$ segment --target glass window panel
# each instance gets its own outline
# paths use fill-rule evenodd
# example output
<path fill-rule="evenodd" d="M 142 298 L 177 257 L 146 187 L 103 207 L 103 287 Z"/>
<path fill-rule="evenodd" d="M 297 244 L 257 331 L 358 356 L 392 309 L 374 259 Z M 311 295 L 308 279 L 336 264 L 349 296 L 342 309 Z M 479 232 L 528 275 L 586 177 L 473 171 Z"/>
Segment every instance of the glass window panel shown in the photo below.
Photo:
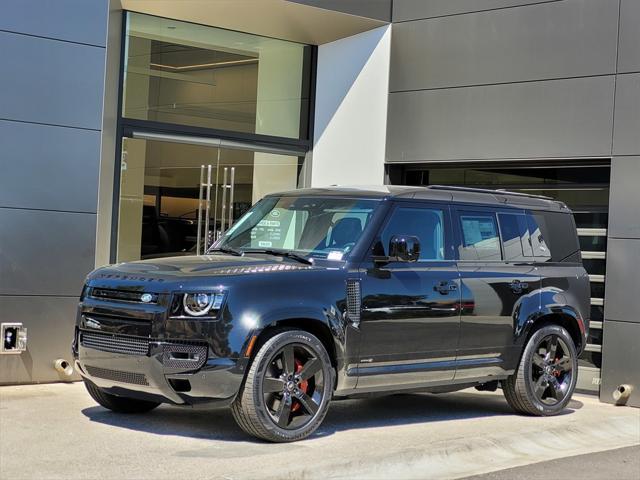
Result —
<path fill-rule="evenodd" d="M 605 297 L 605 283 L 593 282 L 590 284 L 591 296 L 593 298 L 600 298 L 604 299 Z"/>
<path fill-rule="evenodd" d="M 582 355 L 579 357 L 578 364 L 580 366 L 584 366 L 589 367 L 596 368 L 600 369 L 602 362 L 602 353 L 600 352 L 583 351 Z"/>
<path fill-rule="evenodd" d="M 460 250 L 460 258 L 463 260 L 490 260 L 492 261 L 501 260 L 501 253 L 495 217 L 491 214 L 465 213 L 460 216 L 460 220 L 463 238 L 463 245 Z"/>
<path fill-rule="evenodd" d="M 604 307 L 600 305 L 591 305 L 590 310 L 590 320 L 595 321 L 603 321 L 604 319 Z"/>
<path fill-rule="evenodd" d="M 509 214 L 501 214 L 498 215 L 503 245 L 505 260 L 523 260 L 527 257 L 532 257 L 532 252 L 525 215 Z"/>
<path fill-rule="evenodd" d="M 342 260 L 356 244 L 379 202 L 371 200 L 303 197 L 282 197 L 272 196 L 261 201 L 227 232 L 219 245 L 244 250 L 261 249 L 271 249 L 292 251 L 318 258 L 325 258 L 331 260 Z"/>
<path fill-rule="evenodd" d="M 380 236 L 381 245 L 376 246 L 377 253 L 385 256 L 389 255 L 388 249 L 391 238 L 396 235 L 409 236 L 417 236 L 420 242 L 420 252 L 419 261 L 440 260 L 444 259 L 444 213 L 441 209 L 400 207 L 395 209 Z"/>
<path fill-rule="evenodd" d="M 543 219 L 542 215 L 527 215 L 527 219 L 529 228 L 530 240 L 534 257 L 540 261 L 551 261 L 551 253 L 544 234 L 545 226 L 544 224 L 540 225 Z"/>
<path fill-rule="evenodd" d="M 603 252 L 606 251 L 607 241 L 607 237 L 603 236 L 579 236 L 580 247 L 581 251 L 599 251 Z"/>
<path fill-rule="evenodd" d="M 123 116 L 128 118 L 292 138 L 307 138 L 308 86 L 310 47 L 297 43 L 130 12 L 127 16 L 127 30 L 123 100 Z"/>
<path fill-rule="evenodd" d="M 117 261 L 126 261 L 163 256 L 194 254 L 199 231 L 203 240 L 207 212 L 209 212 L 209 238 L 220 236 L 223 225 L 228 229 L 229 207 L 233 205 L 232 222 L 238 219 L 256 202 L 269 193 L 294 189 L 301 185 L 302 159 L 294 155 L 280 155 L 249 150 L 231 149 L 165 141 L 124 138 L 121 172 L 118 224 Z M 206 170 L 210 164 L 212 173 L 209 208 L 206 203 Z M 205 166 L 201 202 L 200 197 L 201 168 Z M 233 168 L 233 197 L 231 197 L 231 174 Z"/>

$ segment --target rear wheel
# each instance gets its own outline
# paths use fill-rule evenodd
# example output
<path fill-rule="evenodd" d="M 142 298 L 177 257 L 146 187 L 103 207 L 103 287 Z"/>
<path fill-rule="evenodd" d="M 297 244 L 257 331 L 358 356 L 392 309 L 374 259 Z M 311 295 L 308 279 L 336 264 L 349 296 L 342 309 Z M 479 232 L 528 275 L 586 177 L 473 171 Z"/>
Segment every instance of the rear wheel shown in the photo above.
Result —
<path fill-rule="evenodd" d="M 502 382 L 503 392 L 509 404 L 515 410 L 525 414 L 546 416 L 560 413 L 567 405 L 575 388 L 577 377 L 577 352 L 572 338 L 565 329 L 557 325 L 548 325 L 541 328 L 531 336 L 525 348 L 517 370 L 514 374 Z"/>
<path fill-rule="evenodd" d="M 123 397 L 110 394 L 105 392 L 101 389 L 93 384 L 85 381 L 85 387 L 92 398 L 103 407 L 118 413 L 143 413 L 152 410 L 161 404 L 160 403 Z"/>
<path fill-rule="evenodd" d="M 279 442 L 288 442 L 306 438 L 317 429 L 325 417 L 332 394 L 334 373 L 328 353 L 320 341 L 313 335 L 307 332 L 298 330 L 289 330 L 276 334 L 264 343 L 256 355 L 249 370 L 244 386 L 232 406 L 232 413 L 239 426 L 249 434 L 268 441 Z"/>

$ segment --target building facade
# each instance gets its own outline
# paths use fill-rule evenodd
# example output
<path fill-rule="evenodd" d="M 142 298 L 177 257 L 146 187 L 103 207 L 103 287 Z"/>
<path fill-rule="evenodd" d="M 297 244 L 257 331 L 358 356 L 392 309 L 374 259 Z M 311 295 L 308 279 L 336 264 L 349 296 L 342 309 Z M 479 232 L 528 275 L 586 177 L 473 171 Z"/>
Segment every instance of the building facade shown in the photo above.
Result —
<path fill-rule="evenodd" d="M 442 184 L 511 189 L 548 195 L 568 203 L 575 212 L 585 265 L 592 279 L 592 328 L 587 350 L 580 360 L 579 387 L 612 402 L 611 392 L 621 383 L 640 384 L 640 310 L 632 299 L 640 294 L 640 208 L 640 191 L 634 184 L 640 181 L 640 0 L 184 0 L 176 3 L 147 0 L 8 0 L 0 18 L 0 192 L 0 321 L 27 327 L 27 351 L 0 356 L 0 384 L 56 381 L 68 378 L 54 370 L 55 360 L 68 357 L 76 304 L 85 275 L 97 265 L 162 255 L 196 253 L 265 194 L 283 189 L 336 184 Z M 640 405 L 640 396 L 632 393 L 631 404 Z"/>

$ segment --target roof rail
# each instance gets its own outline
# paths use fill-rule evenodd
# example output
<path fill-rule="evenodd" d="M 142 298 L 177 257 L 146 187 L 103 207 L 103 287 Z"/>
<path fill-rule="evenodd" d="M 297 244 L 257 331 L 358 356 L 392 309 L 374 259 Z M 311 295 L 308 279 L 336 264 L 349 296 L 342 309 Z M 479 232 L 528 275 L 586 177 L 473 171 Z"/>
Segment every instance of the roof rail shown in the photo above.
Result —
<path fill-rule="evenodd" d="M 428 185 L 427 188 L 438 190 L 462 191 L 469 192 L 484 193 L 488 193 L 500 195 L 508 195 L 549 200 L 556 200 L 551 197 L 540 195 L 536 195 L 510 191 L 503 189 L 495 189 L 497 190 L 468 187 L 459 186 L 431 185 Z"/>

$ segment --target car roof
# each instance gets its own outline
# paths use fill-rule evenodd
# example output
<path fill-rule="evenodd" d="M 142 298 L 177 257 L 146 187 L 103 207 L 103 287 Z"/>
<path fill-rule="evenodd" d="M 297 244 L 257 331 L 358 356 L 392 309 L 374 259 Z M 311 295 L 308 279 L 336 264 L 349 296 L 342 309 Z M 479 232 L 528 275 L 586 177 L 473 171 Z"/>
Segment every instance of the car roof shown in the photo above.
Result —
<path fill-rule="evenodd" d="M 341 197 L 384 200 L 389 199 L 404 199 L 427 200 L 462 203 L 486 204 L 496 206 L 506 206 L 571 212 L 564 203 L 548 197 L 501 190 L 480 189 L 468 187 L 448 186 L 441 185 L 419 186 L 382 185 L 378 186 L 361 185 L 333 185 L 328 187 L 304 188 L 271 194 L 267 196 L 292 196 L 301 197 L 305 196 L 320 197 Z"/>

